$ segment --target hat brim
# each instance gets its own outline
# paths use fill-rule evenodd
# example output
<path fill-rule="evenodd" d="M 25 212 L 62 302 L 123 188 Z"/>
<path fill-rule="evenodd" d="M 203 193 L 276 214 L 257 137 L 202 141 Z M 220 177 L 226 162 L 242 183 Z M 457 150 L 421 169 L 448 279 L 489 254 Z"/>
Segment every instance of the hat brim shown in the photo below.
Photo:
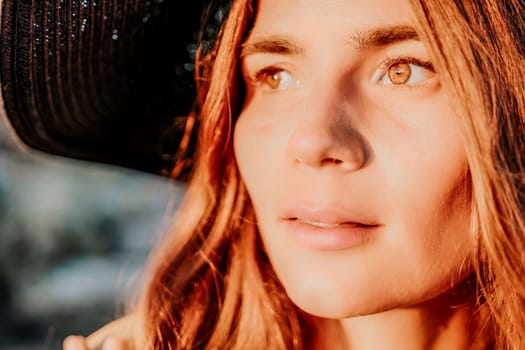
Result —
<path fill-rule="evenodd" d="M 36 149 L 58 155 L 112 164 L 159 174 L 166 174 L 172 163 L 183 130 L 184 119 L 190 110 L 194 99 L 194 88 L 190 46 L 201 26 L 203 9 L 207 4 L 200 1 L 185 2 L 183 9 L 178 1 L 146 0 L 129 1 L 125 0 L 73 0 L 35 1 L 3 0 L 1 31 L 0 76 L 5 109 L 8 118 L 21 141 Z"/>

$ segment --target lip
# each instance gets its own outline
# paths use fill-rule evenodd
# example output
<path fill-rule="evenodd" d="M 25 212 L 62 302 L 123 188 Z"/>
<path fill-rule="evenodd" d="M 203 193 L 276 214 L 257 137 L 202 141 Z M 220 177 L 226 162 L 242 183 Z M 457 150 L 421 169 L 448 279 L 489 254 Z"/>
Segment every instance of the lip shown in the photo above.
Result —
<path fill-rule="evenodd" d="M 293 241 L 300 245 L 310 249 L 319 250 L 341 250 L 355 248 L 363 245 L 370 241 L 382 225 L 371 219 L 362 215 L 354 214 L 348 211 L 337 208 L 317 208 L 302 206 L 298 206 L 287 211 L 283 217 L 289 233 Z"/>

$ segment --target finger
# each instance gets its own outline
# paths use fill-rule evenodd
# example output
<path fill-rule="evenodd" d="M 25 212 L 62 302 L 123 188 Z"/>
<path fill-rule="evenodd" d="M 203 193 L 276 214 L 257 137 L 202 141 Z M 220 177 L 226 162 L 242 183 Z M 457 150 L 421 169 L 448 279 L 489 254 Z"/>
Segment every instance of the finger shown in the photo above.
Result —
<path fill-rule="evenodd" d="M 86 339 L 84 337 L 80 336 L 69 336 L 63 340 L 63 350 L 89 350 L 86 343 Z"/>
<path fill-rule="evenodd" d="M 114 321 L 108 324 L 87 337 L 87 344 L 89 349 L 93 349 L 102 350 L 104 342 L 114 336 L 122 343 L 118 345 L 124 344 L 122 349 L 133 349 L 134 339 L 135 334 L 133 332 L 135 326 L 136 316 L 130 315 Z M 116 346 L 118 344 L 112 343 Z"/>
<path fill-rule="evenodd" d="M 102 350 L 126 350 L 126 347 L 124 341 L 123 341 L 119 338 L 114 336 L 110 336 L 104 341 L 103 345 Z"/>

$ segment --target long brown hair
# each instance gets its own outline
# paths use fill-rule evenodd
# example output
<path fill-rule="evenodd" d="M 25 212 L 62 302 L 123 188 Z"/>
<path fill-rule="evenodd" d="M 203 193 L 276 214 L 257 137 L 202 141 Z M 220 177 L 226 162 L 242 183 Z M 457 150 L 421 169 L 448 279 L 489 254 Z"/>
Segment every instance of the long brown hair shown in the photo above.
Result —
<path fill-rule="evenodd" d="M 465 142 L 472 182 L 474 215 L 473 228 L 478 237 L 477 259 L 474 265 L 476 271 L 480 304 L 488 308 L 489 320 L 493 325 L 495 349 L 525 349 L 525 335 L 525 168 L 525 2 L 521 0 L 492 1 L 488 0 L 463 1 L 455 0 L 427 1 L 412 1 L 423 27 L 425 38 L 430 46 L 443 83 L 455 98 L 455 106 L 464 126 Z"/>
<path fill-rule="evenodd" d="M 302 332 L 305 326 L 299 311 L 283 294 L 263 252 L 260 248 L 252 211 L 235 163 L 231 141 L 233 122 L 242 102 L 242 92 L 239 88 L 238 64 L 239 50 L 253 20 L 254 8 L 246 1 L 233 1 L 228 16 L 217 40 L 219 44 L 208 56 L 199 57 L 196 64 L 199 102 L 201 107 L 198 118 L 198 142 L 194 173 L 176 220 L 176 225 L 154 257 L 154 273 L 144 299 L 146 334 L 146 348 L 167 349 L 207 348 L 212 349 L 303 349 L 305 336 Z"/>
<path fill-rule="evenodd" d="M 248 35 L 256 14 L 256 1 L 234 0 L 213 52 L 197 58 L 197 76 L 200 106 L 198 114 L 198 143 L 193 176 L 178 214 L 175 226 L 152 256 L 152 276 L 142 302 L 146 338 L 144 349 L 183 349 L 196 348 L 219 349 L 304 349 L 312 346 L 316 336 L 314 323 L 289 300 L 271 268 L 258 237 L 254 214 L 235 162 L 231 141 L 234 123 L 242 105 L 243 91 L 239 75 L 239 57 L 242 44 Z M 525 349 L 525 274 L 524 165 L 525 69 L 524 58 L 525 6 L 522 0 L 413 0 L 413 6 L 423 29 L 423 38 L 429 48 L 443 83 L 454 97 L 455 109 L 463 122 L 473 190 L 473 228 L 478 236 L 478 252 L 475 264 L 480 307 L 485 304 L 489 315 L 487 334 L 495 334 L 493 341 L 498 349 Z"/>

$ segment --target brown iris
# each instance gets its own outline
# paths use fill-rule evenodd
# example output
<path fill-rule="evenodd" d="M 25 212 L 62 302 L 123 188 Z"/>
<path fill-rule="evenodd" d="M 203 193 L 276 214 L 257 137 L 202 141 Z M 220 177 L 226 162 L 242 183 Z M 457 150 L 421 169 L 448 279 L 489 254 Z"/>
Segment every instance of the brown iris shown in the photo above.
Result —
<path fill-rule="evenodd" d="M 388 74 L 390 79 L 393 84 L 397 85 L 401 85 L 407 83 L 411 75 L 411 71 L 410 64 L 408 63 L 397 63 L 395 64 L 394 64 L 388 68 Z"/>
<path fill-rule="evenodd" d="M 264 79 L 264 83 L 268 85 L 271 89 L 276 89 L 280 86 L 281 80 L 280 72 L 275 72 L 273 73 L 267 74 L 267 75 Z"/>

